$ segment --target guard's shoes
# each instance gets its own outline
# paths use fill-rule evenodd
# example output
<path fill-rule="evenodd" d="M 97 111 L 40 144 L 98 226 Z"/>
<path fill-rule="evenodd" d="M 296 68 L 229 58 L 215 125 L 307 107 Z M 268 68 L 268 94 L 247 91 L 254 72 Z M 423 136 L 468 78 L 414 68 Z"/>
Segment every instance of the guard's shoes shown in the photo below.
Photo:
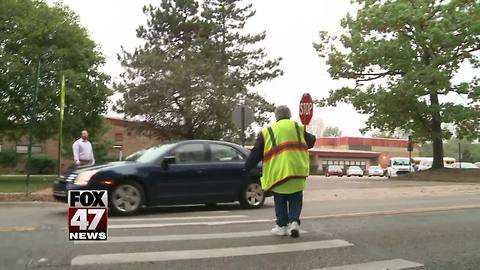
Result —
<path fill-rule="evenodd" d="M 279 227 L 281 226 L 276 225 L 271 231 L 272 234 L 274 235 L 283 236 L 287 236 L 288 234 L 288 230 L 287 226 Z"/>
<path fill-rule="evenodd" d="M 289 233 L 291 237 L 295 238 L 299 237 L 300 233 L 300 226 L 298 222 L 294 221 L 289 225 Z"/>

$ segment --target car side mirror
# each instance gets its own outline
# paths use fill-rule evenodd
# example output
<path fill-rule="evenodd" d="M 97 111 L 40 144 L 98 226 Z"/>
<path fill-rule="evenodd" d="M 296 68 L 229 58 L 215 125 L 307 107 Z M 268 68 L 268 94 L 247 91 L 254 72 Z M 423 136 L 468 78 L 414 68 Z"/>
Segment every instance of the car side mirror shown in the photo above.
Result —
<path fill-rule="evenodd" d="M 166 156 L 168 157 L 164 157 L 162 161 L 162 167 L 165 171 L 166 170 L 169 168 L 169 165 L 174 164 L 176 159 L 175 156 Z"/>

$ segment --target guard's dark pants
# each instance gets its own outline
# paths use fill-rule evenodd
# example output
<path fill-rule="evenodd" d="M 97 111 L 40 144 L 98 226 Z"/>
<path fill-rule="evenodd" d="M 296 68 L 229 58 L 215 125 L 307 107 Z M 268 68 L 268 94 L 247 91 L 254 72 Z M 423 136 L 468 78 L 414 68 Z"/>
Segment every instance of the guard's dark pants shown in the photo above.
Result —
<path fill-rule="evenodd" d="M 275 208 L 276 217 L 277 219 L 276 224 L 281 227 L 286 226 L 291 222 L 296 221 L 300 224 L 300 216 L 302 208 L 303 200 L 303 191 L 299 191 L 299 192 L 288 194 L 273 193 Z"/>

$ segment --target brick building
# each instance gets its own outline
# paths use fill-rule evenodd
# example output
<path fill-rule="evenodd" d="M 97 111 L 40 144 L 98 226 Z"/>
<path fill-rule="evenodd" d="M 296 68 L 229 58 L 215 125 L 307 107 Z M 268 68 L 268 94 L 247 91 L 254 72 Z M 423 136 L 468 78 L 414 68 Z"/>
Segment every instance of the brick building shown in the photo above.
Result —
<path fill-rule="evenodd" d="M 318 166 L 318 172 L 323 172 L 328 165 L 338 165 L 346 169 L 350 166 L 354 165 L 359 166 L 365 169 L 373 165 L 379 165 L 386 169 L 391 157 L 408 157 L 409 153 L 407 150 L 408 140 L 396 139 L 372 138 L 340 137 L 337 138 L 318 138 L 314 148 L 310 150 L 311 164 Z M 412 157 L 419 156 L 419 146 L 414 144 L 414 149 L 412 153 Z"/>
<path fill-rule="evenodd" d="M 128 121 L 121 119 L 107 117 L 109 128 L 107 132 L 103 136 L 103 141 L 107 142 L 112 144 L 108 156 L 109 159 L 121 159 L 139 150 L 161 143 L 159 139 L 154 136 L 146 134 L 140 134 L 133 129 L 134 125 L 140 124 L 138 122 Z M 17 170 L 23 170 L 25 159 L 28 152 L 28 141 L 26 138 L 15 142 L 4 140 L 0 140 L 0 151 L 13 150 L 18 154 L 18 161 Z M 51 156 L 56 159 L 58 154 L 58 140 L 50 139 L 43 142 L 34 144 L 32 147 L 32 154 L 45 154 Z M 63 170 L 73 163 L 73 157 L 62 157 L 61 163 Z M 96 147 L 96 142 L 92 141 L 94 152 Z M 64 144 L 70 145 L 74 142 L 65 141 Z"/>

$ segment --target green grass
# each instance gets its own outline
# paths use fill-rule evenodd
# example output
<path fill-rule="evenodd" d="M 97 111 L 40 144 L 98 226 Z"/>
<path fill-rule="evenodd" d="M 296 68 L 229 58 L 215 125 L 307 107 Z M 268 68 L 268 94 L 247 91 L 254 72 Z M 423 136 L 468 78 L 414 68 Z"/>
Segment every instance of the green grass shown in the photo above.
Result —
<path fill-rule="evenodd" d="M 8 193 L 21 192 L 25 192 L 26 186 L 26 175 L 18 175 L 10 176 L 0 175 L 0 193 Z M 56 177 L 55 175 L 36 175 L 32 176 L 31 175 L 30 190 L 34 191 L 46 188 L 51 187 Z"/>
<path fill-rule="evenodd" d="M 480 183 L 480 169 L 449 169 L 445 168 L 445 169 L 434 170 L 430 170 L 404 175 L 397 177 L 391 179 L 396 180 L 402 180 L 425 181 L 430 181 L 451 182 L 474 183 Z"/>

